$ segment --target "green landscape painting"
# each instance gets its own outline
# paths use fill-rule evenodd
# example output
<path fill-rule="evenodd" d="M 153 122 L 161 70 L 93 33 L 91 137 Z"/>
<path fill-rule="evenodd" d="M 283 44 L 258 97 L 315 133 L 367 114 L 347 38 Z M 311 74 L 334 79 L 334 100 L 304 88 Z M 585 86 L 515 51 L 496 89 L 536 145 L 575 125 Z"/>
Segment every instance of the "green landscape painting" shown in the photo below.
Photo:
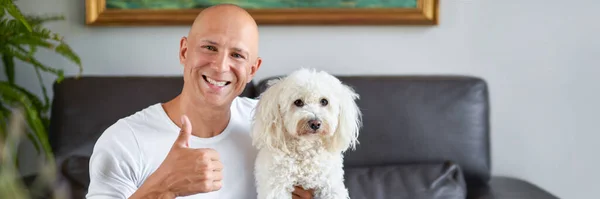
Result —
<path fill-rule="evenodd" d="M 106 8 L 111 9 L 182 9 L 205 8 L 216 4 L 227 3 L 235 4 L 244 8 L 251 9 L 274 9 L 297 8 L 416 8 L 417 2 L 419 0 L 106 0 Z"/>

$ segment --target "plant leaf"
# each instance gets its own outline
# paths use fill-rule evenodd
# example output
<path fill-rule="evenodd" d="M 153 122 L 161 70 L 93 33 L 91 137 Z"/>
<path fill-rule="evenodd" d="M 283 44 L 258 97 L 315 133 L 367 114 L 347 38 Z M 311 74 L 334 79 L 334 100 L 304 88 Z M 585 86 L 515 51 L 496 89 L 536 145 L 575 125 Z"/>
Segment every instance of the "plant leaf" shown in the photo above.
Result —
<path fill-rule="evenodd" d="M 64 78 L 64 74 L 63 70 L 48 67 L 39 62 L 35 57 L 31 56 L 27 56 L 27 51 L 25 51 L 25 53 L 12 49 L 11 46 L 6 46 L 8 47 L 2 50 L 9 52 L 17 58 L 27 63 L 29 63 L 42 70 L 46 72 L 52 73 L 58 76 L 58 79 L 61 80 Z M 22 51 L 23 51 L 23 49 L 18 47 L 16 48 Z"/>
<path fill-rule="evenodd" d="M 62 42 L 56 47 L 55 51 L 60 54 L 64 56 L 77 64 L 79 68 L 79 72 L 78 77 L 80 73 L 81 74 L 83 69 L 80 58 L 79 57 L 76 53 L 73 52 L 69 45 L 63 42 Z"/>
<path fill-rule="evenodd" d="M 39 68 L 36 67 L 35 70 L 37 77 L 43 93 L 44 99 L 44 103 L 43 107 L 41 107 L 42 110 L 40 111 L 45 112 L 49 109 L 50 104 L 49 101 L 49 99 L 46 88 L 43 81 L 42 76 L 41 76 Z"/>
<path fill-rule="evenodd" d="M 10 84 L 15 84 L 15 70 L 14 57 L 10 55 L 6 54 L 3 54 L 2 56 L 2 60 L 5 67 L 5 73 L 7 77 Z"/>
<path fill-rule="evenodd" d="M 43 112 L 45 112 L 46 111 L 42 109 L 44 108 L 44 105 L 38 97 L 34 94 L 24 88 L 20 86 L 15 84 L 11 84 L 11 85 L 13 88 L 18 90 L 23 93 L 28 97 L 32 104 L 33 108 L 40 110 L 43 110 Z M 5 83 L 3 80 L 2 83 Z"/>
<path fill-rule="evenodd" d="M 50 160 L 54 159 L 51 147 L 49 143 L 48 137 L 47 130 L 44 126 L 43 122 L 40 118 L 40 115 L 37 109 L 34 108 L 32 103 L 27 94 L 24 93 L 12 86 L 6 82 L 0 82 L 0 93 L 2 96 L 3 100 L 9 103 L 20 103 L 24 109 L 27 122 L 32 131 L 34 132 L 35 136 L 40 143 L 42 148 L 45 153 L 46 157 Z"/>
<path fill-rule="evenodd" d="M 17 35 L 11 38 L 10 39 L 10 40 L 6 42 L 13 45 L 16 47 L 21 47 L 21 45 L 28 45 L 39 46 L 50 49 L 54 49 L 55 45 L 55 44 L 52 43 L 45 40 L 50 38 L 46 38 L 39 36 L 41 35 L 34 35 L 28 34 L 26 35 Z M 30 51 L 34 51 L 30 54 L 32 54 L 36 51 L 32 50 Z"/>
<path fill-rule="evenodd" d="M 64 20 L 65 18 L 64 16 L 60 15 L 50 15 L 42 16 L 26 15 L 25 17 L 26 19 L 32 27 L 35 27 L 44 23 L 52 21 L 57 21 Z"/>
<path fill-rule="evenodd" d="M 0 9 L 0 17 L 3 18 L 4 18 L 5 14 L 5 9 L 4 9 Z M 3 8 L 4 7 L 4 3 L 2 7 Z"/>
<path fill-rule="evenodd" d="M 35 139 L 34 134 L 30 133 L 28 133 L 26 134 L 28 138 L 34 146 L 34 149 L 35 147 L 37 153 L 39 154 L 40 152 L 40 145 L 36 138 Z M 18 168 L 18 163 L 17 166 Z"/>
<path fill-rule="evenodd" d="M 13 2 L 9 2 L 4 5 L 5 7 L 6 5 L 6 9 L 10 15 L 11 15 L 16 19 L 20 21 L 27 29 L 30 33 L 32 30 L 32 29 L 30 25 L 25 18 L 21 12 L 17 7 L 17 6 L 12 3 Z"/>
<path fill-rule="evenodd" d="M 5 140 L 6 138 L 6 136 L 7 124 L 11 114 L 11 111 L 7 108 L 5 106 L 3 101 L 0 101 L 0 140 Z"/>

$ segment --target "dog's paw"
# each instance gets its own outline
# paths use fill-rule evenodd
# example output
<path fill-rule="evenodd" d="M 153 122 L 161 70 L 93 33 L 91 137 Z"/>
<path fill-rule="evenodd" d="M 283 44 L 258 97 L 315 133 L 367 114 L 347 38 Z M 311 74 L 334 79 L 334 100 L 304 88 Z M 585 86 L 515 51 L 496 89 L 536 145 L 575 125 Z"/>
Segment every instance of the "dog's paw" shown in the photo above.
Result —
<path fill-rule="evenodd" d="M 317 191 L 315 191 L 315 199 L 350 199 L 348 190 L 344 187 L 340 187 L 342 188 L 337 188 L 321 189 Z"/>

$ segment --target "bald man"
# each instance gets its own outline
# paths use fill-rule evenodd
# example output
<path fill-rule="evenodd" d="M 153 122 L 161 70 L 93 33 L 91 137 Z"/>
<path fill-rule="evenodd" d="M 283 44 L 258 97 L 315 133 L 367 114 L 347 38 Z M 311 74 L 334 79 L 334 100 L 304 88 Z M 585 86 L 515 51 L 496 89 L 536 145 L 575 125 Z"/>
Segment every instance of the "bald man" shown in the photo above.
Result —
<path fill-rule="evenodd" d="M 184 85 L 180 94 L 166 103 L 156 103 L 130 116 L 121 119 L 106 129 L 96 143 L 90 161 L 90 184 L 87 195 L 88 199 L 121 198 L 171 198 L 180 197 L 200 199 L 249 199 L 256 198 L 256 191 L 253 174 L 256 151 L 251 144 L 250 134 L 252 114 L 257 100 L 238 96 L 252 79 L 260 67 L 262 61 L 258 54 L 258 28 L 253 18 L 243 9 L 234 5 L 224 4 L 205 9 L 198 15 L 190 29 L 188 36 L 181 38 L 179 56 L 180 62 L 183 66 Z M 312 192 L 295 187 L 295 191 L 289 194 L 295 199 L 312 198 Z"/>

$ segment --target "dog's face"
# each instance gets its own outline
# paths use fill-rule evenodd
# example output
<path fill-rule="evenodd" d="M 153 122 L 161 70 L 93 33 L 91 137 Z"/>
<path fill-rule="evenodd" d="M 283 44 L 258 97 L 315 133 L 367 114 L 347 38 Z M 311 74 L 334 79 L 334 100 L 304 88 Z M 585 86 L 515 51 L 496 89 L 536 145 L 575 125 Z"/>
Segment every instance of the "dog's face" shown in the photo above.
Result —
<path fill-rule="evenodd" d="M 293 84 L 285 87 L 290 94 L 282 95 L 278 103 L 282 116 L 282 121 L 286 131 L 290 135 L 302 139 L 315 139 L 318 137 L 325 137 L 332 136 L 338 126 L 339 114 L 341 107 L 340 102 L 332 92 L 334 86 L 330 84 L 323 84 L 325 79 L 315 79 L 311 82 L 303 82 L 289 81 Z"/>
<path fill-rule="evenodd" d="M 321 139 L 330 152 L 342 152 L 350 147 L 354 147 L 357 140 L 361 117 L 361 114 L 354 100 L 359 96 L 349 87 L 343 84 L 335 77 L 324 72 L 317 72 L 313 70 L 301 69 L 282 79 L 271 82 L 269 87 L 261 96 L 255 114 L 253 129 L 253 142 L 258 148 L 267 147 L 286 151 L 288 142 L 300 139 Z"/>

